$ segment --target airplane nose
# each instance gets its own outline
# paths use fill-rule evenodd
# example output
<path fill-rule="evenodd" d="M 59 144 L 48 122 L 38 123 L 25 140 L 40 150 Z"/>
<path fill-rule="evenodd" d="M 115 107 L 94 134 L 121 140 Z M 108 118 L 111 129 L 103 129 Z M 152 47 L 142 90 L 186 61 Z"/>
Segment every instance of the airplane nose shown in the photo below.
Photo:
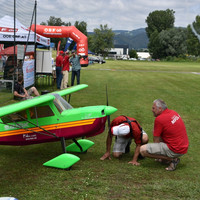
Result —
<path fill-rule="evenodd" d="M 110 115 L 117 111 L 117 109 L 111 106 L 106 106 L 104 110 L 106 116 Z"/>

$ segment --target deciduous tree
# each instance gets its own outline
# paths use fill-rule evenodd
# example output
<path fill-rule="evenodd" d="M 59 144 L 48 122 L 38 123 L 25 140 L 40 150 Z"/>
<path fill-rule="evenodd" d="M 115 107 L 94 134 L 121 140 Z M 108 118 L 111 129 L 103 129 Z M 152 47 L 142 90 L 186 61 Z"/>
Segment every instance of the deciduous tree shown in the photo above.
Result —
<path fill-rule="evenodd" d="M 149 38 L 149 42 L 148 47 L 151 54 L 153 58 L 163 58 L 166 54 L 163 44 L 161 44 L 160 37 L 160 36 L 159 36 L 162 31 L 168 30 L 174 27 L 174 23 L 175 19 L 174 14 L 175 12 L 172 10 L 168 9 L 166 10 L 158 10 L 151 12 L 148 16 L 146 20 L 147 26 L 146 31 Z M 166 31 L 165 33 L 162 34 L 166 34 Z M 161 37 L 162 39 L 163 37 L 163 36 Z"/>
<path fill-rule="evenodd" d="M 112 29 L 109 29 L 107 25 L 100 25 L 100 28 L 98 28 L 94 29 L 94 34 L 90 36 L 89 41 L 89 47 L 91 50 L 92 51 L 98 54 L 100 54 L 104 56 L 106 56 L 111 48 L 113 48 L 114 33 L 113 33 Z"/>
<path fill-rule="evenodd" d="M 146 31 L 149 38 L 151 37 L 151 34 L 153 34 L 155 30 L 156 31 L 159 33 L 164 30 L 166 30 L 174 27 L 174 23 L 175 19 L 174 14 L 175 12 L 172 10 L 168 9 L 166 10 L 158 10 L 151 12 L 148 16 L 146 20 L 147 26 Z"/>
<path fill-rule="evenodd" d="M 162 31 L 159 35 L 160 53 L 161 54 L 160 58 L 164 58 L 169 56 L 173 57 L 177 57 L 184 56 L 187 52 L 187 42 L 186 44 L 187 36 L 187 29 L 185 28 L 173 28 L 166 30 Z"/>
<path fill-rule="evenodd" d="M 132 49 L 131 50 L 130 48 L 129 53 L 130 58 L 138 58 L 138 56 L 136 50 Z"/>

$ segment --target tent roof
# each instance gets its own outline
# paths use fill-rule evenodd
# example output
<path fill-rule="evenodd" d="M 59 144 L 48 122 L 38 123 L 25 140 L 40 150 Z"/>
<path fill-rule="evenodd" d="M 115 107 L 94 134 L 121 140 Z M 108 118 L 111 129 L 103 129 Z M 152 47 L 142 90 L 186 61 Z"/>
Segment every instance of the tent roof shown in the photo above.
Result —
<path fill-rule="evenodd" d="M 12 47 L 8 47 L 2 50 L 0 50 L 0 55 L 14 55 L 14 46 L 10 46 Z M 34 54 L 34 51 L 26 51 L 26 55 L 29 55 Z M 17 54 L 17 48 L 19 47 L 15 46 L 15 54 Z M 25 47 L 24 45 L 24 49 L 25 51 Z"/>
<path fill-rule="evenodd" d="M 14 42 L 14 18 L 10 16 L 6 15 L 4 17 L 0 18 L 0 43 L 9 42 Z M 35 33 L 32 31 L 30 31 L 29 40 L 28 39 L 29 29 L 22 24 L 16 19 L 15 20 L 15 39 L 16 43 L 27 42 L 27 39 L 29 43 L 34 43 L 34 41 Z M 36 42 L 43 45 L 48 46 L 50 46 L 50 39 L 45 37 L 38 34 L 36 34 Z"/>
<path fill-rule="evenodd" d="M 96 53 L 94 53 L 89 50 L 88 49 L 88 54 L 96 55 L 94 54 Z"/>

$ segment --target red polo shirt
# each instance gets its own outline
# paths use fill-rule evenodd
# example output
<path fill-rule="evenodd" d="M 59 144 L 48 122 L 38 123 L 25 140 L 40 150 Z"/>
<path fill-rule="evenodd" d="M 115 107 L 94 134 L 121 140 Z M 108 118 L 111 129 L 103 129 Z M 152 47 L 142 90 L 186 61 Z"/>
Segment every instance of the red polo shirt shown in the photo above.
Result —
<path fill-rule="evenodd" d="M 187 152 L 189 144 L 188 138 L 185 126 L 183 121 L 178 113 L 172 110 L 166 109 L 160 115 L 155 118 L 154 127 L 154 136 L 159 137 L 161 137 L 164 143 L 166 143 L 170 150 L 171 150 L 176 153 L 183 154 L 184 154 Z"/>
<path fill-rule="evenodd" d="M 63 57 L 64 56 L 60 55 L 56 57 L 56 67 L 62 67 L 63 61 Z"/>
<path fill-rule="evenodd" d="M 70 66 L 69 60 L 69 56 L 67 55 L 66 54 L 63 60 L 63 66 L 62 71 L 67 71 L 65 70 L 69 71 L 69 64 Z"/>
<path fill-rule="evenodd" d="M 131 124 L 133 132 L 133 137 L 136 144 L 140 144 L 142 143 L 141 138 L 141 131 L 137 124 L 135 123 L 137 122 L 131 122 Z M 127 125 L 129 125 L 128 123 L 124 123 L 125 120 L 126 122 L 126 118 L 123 116 L 119 116 L 115 118 L 111 123 L 110 128 L 114 127 L 112 126 L 117 126 L 123 123 Z M 134 118 L 128 117 L 126 117 L 130 120 L 135 120 Z M 129 137 L 130 139 L 131 135 L 129 134 L 126 136 L 124 137 Z"/>

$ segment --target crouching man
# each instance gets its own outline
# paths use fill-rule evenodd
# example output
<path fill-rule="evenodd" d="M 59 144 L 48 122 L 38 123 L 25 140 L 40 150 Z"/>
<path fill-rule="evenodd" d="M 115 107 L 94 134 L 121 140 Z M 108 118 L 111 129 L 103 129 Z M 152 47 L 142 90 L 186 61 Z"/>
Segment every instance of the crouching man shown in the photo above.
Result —
<path fill-rule="evenodd" d="M 129 163 L 133 165 L 139 165 L 141 164 L 137 162 L 140 152 L 140 147 L 142 144 L 146 144 L 148 141 L 148 136 L 137 121 L 133 118 L 124 116 L 118 116 L 118 117 L 114 119 L 111 123 L 110 130 L 109 130 L 106 142 L 106 153 L 99 159 L 103 160 L 108 159 L 106 158 L 111 159 L 110 154 L 112 142 L 112 137 L 115 136 L 115 141 L 113 149 L 113 156 L 117 158 L 121 156 L 124 153 L 126 153 L 130 151 L 130 146 L 132 139 L 134 139 L 136 146 L 133 158 Z"/>
<path fill-rule="evenodd" d="M 170 165 L 165 169 L 169 171 L 174 171 L 180 161 L 179 157 L 187 153 L 188 148 L 189 144 L 188 138 L 185 126 L 183 121 L 178 113 L 173 110 L 168 110 L 167 106 L 163 100 L 158 99 L 153 102 L 152 111 L 155 117 L 154 127 L 153 134 L 153 139 L 154 143 L 151 143 L 144 145 L 141 146 L 140 151 L 141 155 L 145 157 L 155 158 L 155 160 L 160 162 L 167 163 Z"/>

